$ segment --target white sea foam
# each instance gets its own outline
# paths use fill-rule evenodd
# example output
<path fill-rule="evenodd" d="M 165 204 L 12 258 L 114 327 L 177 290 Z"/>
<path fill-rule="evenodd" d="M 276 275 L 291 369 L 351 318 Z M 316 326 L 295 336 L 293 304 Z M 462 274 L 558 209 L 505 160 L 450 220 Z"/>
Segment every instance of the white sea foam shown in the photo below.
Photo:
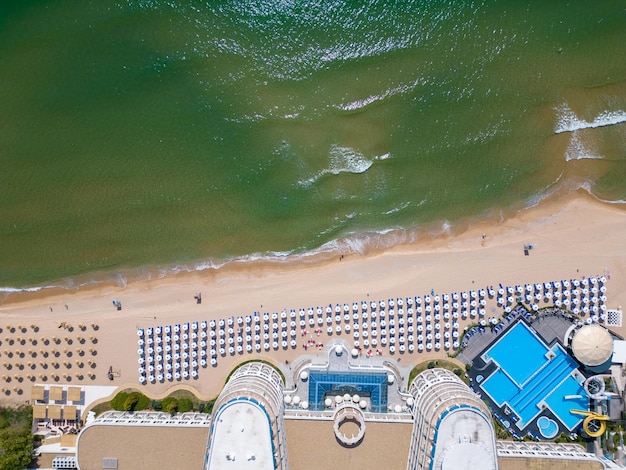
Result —
<path fill-rule="evenodd" d="M 573 111 L 565 104 L 555 110 L 558 112 L 555 133 L 557 134 L 567 132 L 572 132 L 583 129 L 589 129 L 608 126 L 626 122 L 626 111 L 621 110 L 613 111 L 604 111 L 597 115 L 591 122 L 579 119 Z"/>
<path fill-rule="evenodd" d="M 569 161 L 585 159 L 601 159 L 604 158 L 593 150 L 591 141 L 586 143 L 582 141 L 579 132 L 573 131 L 568 146 L 565 153 L 565 160 Z"/>
<path fill-rule="evenodd" d="M 376 102 L 382 101 L 388 97 L 408 92 L 413 90 L 420 84 L 420 80 L 416 80 L 415 82 L 405 85 L 401 85 L 389 89 L 380 94 L 376 94 L 360 100 L 357 100 L 335 106 L 338 109 L 345 111 L 354 111 L 362 109 Z"/>
<path fill-rule="evenodd" d="M 395 207 L 389 210 L 382 213 L 382 215 L 390 215 L 401 211 L 405 209 L 410 206 L 412 205 L 411 201 L 409 201 L 402 203 L 399 207 Z"/>
<path fill-rule="evenodd" d="M 0 293 L 11 293 L 30 292 L 37 292 L 45 288 L 46 287 L 40 286 L 36 286 L 38 287 L 21 288 L 9 287 L 0 287 Z"/>
<path fill-rule="evenodd" d="M 330 150 L 330 165 L 329 172 L 335 175 L 345 172 L 357 174 L 366 172 L 372 165 L 373 161 L 365 158 L 363 154 L 350 147 L 342 147 L 337 145 L 333 145 Z"/>
<path fill-rule="evenodd" d="M 379 156 L 372 159 L 368 159 L 361 153 L 350 147 L 342 147 L 338 145 L 332 145 L 329 151 L 329 166 L 311 177 L 297 182 L 302 186 L 309 186 L 325 175 L 331 174 L 336 175 L 343 173 L 361 174 L 366 172 L 373 164 L 374 160 L 379 159 Z M 389 158 L 388 153 L 382 157 Z"/>

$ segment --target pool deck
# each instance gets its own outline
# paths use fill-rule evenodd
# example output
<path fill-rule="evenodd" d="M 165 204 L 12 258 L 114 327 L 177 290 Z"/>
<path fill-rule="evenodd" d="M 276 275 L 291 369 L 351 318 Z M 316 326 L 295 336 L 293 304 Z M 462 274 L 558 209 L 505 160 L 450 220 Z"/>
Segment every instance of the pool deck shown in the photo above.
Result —
<path fill-rule="evenodd" d="M 510 315 L 505 327 L 496 333 L 489 328 L 477 331 L 467 340 L 467 347 L 464 351 L 465 357 L 461 360 L 470 360 L 473 366 L 469 373 L 472 386 L 488 404 L 494 415 L 508 430 L 513 435 L 519 437 L 529 434 L 540 439 L 545 439 L 537 424 L 537 419 L 542 416 L 555 420 L 559 427 L 559 432 L 571 433 L 571 431 L 563 420 L 558 417 L 548 406 L 541 406 L 552 391 L 548 391 L 537 403 L 542 409 L 537 411 L 536 415 L 529 419 L 524 420 L 519 417 L 512 418 L 517 411 L 513 407 L 509 408 L 505 399 L 500 405 L 478 384 L 482 383 L 500 368 L 499 364 L 484 359 L 486 353 L 490 350 L 514 327 L 520 322 L 524 322 L 526 326 L 531 326 L 531 330 L 536 331 L 535 336 L 551 349 L 561 344 L 561 340 L 573 321 L 569 315 L 561 312 L 557 309 L 547 309 L 537 316 L 529 317 L 523 307 L 517 307 Z M 547 365 L 543 364 L 541 369 Z"/>
<path fill-rule="evenodd" d="M 373 355 L 368 358 L 364 353 L 352 357 L 350 345 L 346 341 L 338 339 L 330 342 L 326 349 L 326 354 L 305 355 L 300 357 L 293 363 L 286 366 L 281 366 L 287 379 L 285 390 L 286 394 L 296 395 L 303 399 L 308 399 L 311 380 L 301 378 L 300 373 L 304 370 L 311 372 L 325 372 L 330 371 L 341 374 L 377 374 L 394 375 L 396 384 L 387 388 L 387 409 L 378 411 L 385 413 L 394 410 L 396 406 L 400 406 L 403 414 L 408 413 L 406 402 L 407 396 L 407 381 L 413 365 L 401 366 L 399 362 L 386 357 Z M 339 346 L 343 349 L 341 354 L 337 356 L 335 346 Z M 286 409 L 299 409 L 292 404 L 287 404 Z"/>

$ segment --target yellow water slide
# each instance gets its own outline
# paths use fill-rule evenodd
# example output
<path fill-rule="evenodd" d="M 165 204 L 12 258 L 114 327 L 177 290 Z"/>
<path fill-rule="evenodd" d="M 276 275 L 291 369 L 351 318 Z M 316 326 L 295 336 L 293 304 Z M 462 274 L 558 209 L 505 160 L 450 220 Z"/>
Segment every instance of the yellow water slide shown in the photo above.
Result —
<path fill-rule="evenodd" d="M 590 411 L 577 410 L 571 409 L 570 411 L 571 413 L 586 416 L 583 422 L 583 427 L 586 433 L 591 437 L 599 437 L 605 432 L 606 428 L 606 421 L 610 420 L 609 416 L 597 413 Z M 599 427 L 596 431 L 592 431 L 589 426 L 592 421 L 597 421 Z"/>

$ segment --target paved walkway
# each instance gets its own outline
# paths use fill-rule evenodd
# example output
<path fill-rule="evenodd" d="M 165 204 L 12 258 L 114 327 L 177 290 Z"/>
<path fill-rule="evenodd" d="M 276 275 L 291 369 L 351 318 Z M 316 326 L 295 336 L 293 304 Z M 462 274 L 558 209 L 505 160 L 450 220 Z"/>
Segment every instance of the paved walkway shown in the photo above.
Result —
<path fill-rule="evenodd" d="M 566 332 L 576 321 L 576 317 L 557 308 L 551 308 L 543 309 L 533 315 L 529 314 L 527 310 L 522 306 L 518 305 L 500 324 L 496 325 L 493 329 L 489 327 L 474 327 L 467 333 L 462 344 L 464 350 L 456 357 L 463 363 L 470 363 L 480 354 L 493 342 L 499 337 L 503 335 L 515 321 L 515 320 L 521 316 L 532 326 L 547 344 L 552 344 L 556 339 L 562 343 Z"/>

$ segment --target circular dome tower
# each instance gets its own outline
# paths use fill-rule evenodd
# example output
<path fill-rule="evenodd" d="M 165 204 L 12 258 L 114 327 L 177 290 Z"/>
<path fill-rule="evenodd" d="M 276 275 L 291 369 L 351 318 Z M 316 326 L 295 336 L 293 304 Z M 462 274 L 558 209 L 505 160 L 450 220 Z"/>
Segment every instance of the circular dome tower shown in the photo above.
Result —
<path fill-rule="evenodd" d="M 613 352 L 613 340 L 610 334 L 606 329 L 599 325 L 586 325 L 577 331 L 574 336 L 571 345 L 574 356 L 584 365 L 592 367 L 601 365 L 608 361 L 611 357 Z"/>

